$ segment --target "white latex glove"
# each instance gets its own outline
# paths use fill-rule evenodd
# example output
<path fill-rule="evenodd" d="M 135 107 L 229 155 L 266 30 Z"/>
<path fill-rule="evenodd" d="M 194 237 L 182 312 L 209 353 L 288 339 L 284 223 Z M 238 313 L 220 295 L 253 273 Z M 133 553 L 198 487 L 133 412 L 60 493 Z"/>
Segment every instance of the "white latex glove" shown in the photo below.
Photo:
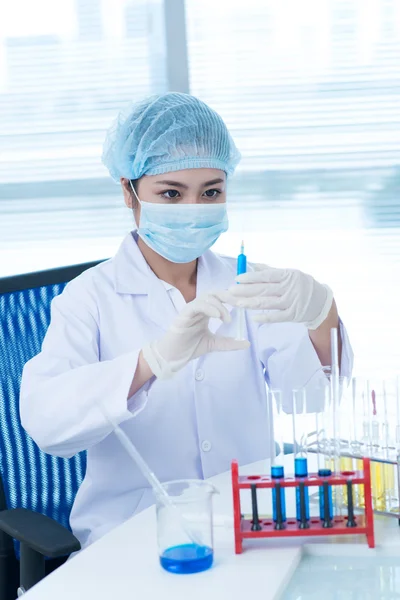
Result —
<path fill-rule="evenodd" d="M 331 308 L 333 300 L 333 293 L 327 285 L 318 283 L 313 277 L 298 270 L 286 269 L 278 269 L 262 265 L 255 265 L 255 270 L 238 276 L 235 280 L 241 285 L 236 285 L 230 288 L 228 292 L 232 297 L 231 301 L 236 306 L 257 310 L 265 310 L 269 312 L 254 315 L 253 319 L 259 322 L 266 323 L 291 322 L 303 323 L 309 330 L 317 329 L 326 318 Z M 227 295 L 223 300 L 228 301 Z"/>
<path fill-rule="evenodd" d="M 239 350 L 246 349 L 250 345 L 248 341 L 214 335 L 208 328 L 210 318 L 217 318 L 226 323 L 230 322 L 231 316 L 226 308 L 218 297 L 218 292 L 205 295 L 187 304 L 175 320 L 166 334 L 161 338 L 152 342 L 142 350 L 143 356 L 155 376 L 160 379 L 168 378 L 181 369 L 190 361 L 203 355 L 213 352 Z"/>

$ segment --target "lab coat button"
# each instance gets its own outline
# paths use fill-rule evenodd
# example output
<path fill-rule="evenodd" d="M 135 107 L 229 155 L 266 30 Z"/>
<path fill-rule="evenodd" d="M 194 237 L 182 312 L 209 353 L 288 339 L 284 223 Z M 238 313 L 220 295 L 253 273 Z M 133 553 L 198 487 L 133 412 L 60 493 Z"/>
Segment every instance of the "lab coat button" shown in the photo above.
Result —
<path fill-rule="evenodd" d="M 201 369 L 197 369 L 195 373 L 195 377 L 196 381 L 202 381 L 204 378 L 204 371 Z"/>
<path fill-rule="evenodd" d="M 202 450 L 205 452 L 209 452 L 211 449 L 212 445 L 210 441 L 206 440 L 204 440 L 201 445 Z"/>

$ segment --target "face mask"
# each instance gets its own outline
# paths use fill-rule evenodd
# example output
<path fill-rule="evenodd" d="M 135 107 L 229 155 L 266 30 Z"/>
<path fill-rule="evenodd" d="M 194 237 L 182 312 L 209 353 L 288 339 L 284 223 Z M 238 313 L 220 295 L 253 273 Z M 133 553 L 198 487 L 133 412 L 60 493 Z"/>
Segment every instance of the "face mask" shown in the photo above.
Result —
<path fill-rule="evenodd" d="M 156 252 L 168 260 L 175 263 L 187 263 L 196 259 L 212 246 L 223 232 L 228 230 L 228 219 L 226 209 L 226 203 L 214 204 L 160 204 L 140 201 L 131 183 L 132 189 L 141 207 L 140 224 L 138 228 L 138 234 L 145 243 Z"/>

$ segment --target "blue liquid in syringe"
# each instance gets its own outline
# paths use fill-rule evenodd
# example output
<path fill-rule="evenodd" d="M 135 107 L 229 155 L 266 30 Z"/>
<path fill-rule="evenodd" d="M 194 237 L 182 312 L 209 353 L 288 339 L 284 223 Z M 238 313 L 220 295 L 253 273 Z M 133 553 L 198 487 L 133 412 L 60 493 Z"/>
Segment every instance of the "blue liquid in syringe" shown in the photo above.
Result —
<path fill-rule="evenodd" d="M 245 254 L 244 253 L 244 243 L 242 240 L 241 247 L 241 251 L 237 258 L 237 275 L 239 275 L 243 274 L 247 272 L 247 258 Z"/>
<path fill-rule="evenodd" d="M 160 557 L 160 564 L 167 571 L 178 574 L 191 574 L 207 570 L 213 565 L 213 551 L 211 547 L 194 544 L 183 544 L 166 549 Z"/>

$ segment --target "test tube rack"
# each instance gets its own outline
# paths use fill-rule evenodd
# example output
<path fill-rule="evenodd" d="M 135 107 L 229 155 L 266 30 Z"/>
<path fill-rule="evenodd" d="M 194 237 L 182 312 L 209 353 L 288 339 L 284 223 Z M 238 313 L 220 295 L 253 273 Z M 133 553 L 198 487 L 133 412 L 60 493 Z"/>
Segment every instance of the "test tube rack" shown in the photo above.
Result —
<path fill-rule="evenodd" d="M 239 475 L 239 466 L 236 460 L 232 461 L 231 468 L 233 498 L 234 520 L 235 552 L 239 554 L 243 552 L 243 543 L 244 539 L 294 537 L 305 536 L 309 537 L 317 536 L 365 534 L 369 548 L 375 548 L 371 488 L 370 460 L 363 457 L 363 471 L 357 471 L 334 473 L 328 477 L 320 477 L 316 474 L 310 474 L 306 477 L 297 478 L 293 476 L 287 476 L 278 480 L 274 479 L 267 475 Z M 344 516 L 333 516 L 332 521 L 329 527 L 325 527 L 319 517 L 310 517 L 307 528 L 300 528 L 296 518 L 288 518 L 278 529 L 273 519 L 262 519 L 258 517 L 257 508 L 253 505 L 253 512 L 252 519 L 244 518 L 241 511 L 240 490 L 251 490 L 254 499 L 256 489 L 275 489 L 276 497 L 280 497 L 280 488 L 298 488 L 302 485 L 309 487 L 322 487 L 327 483 L 331 486 L 345 486 L 349 483 L 364 486 L 365 506 L 365 515 L 357 515 L 356 519 L 352 516 L 353 526 L 349 526 L 350 515 Z"/>
<path fill-rule="evenodd" d="M 374 486 L 373 482 L 371 482 L 373 513 L 379 516 L 385 516 L 397 518 L 400 526 L 400 456 L 390 458 L 374 456 L 369 456 L 371 469 L 375 467 L 375 463 L 392 466 L 396 470 L 397 482 L 398 506 L 389 510 L 385 510 L 379 509 L 374 506 Z M 365 458 L 357 453 L 353 453 L 346 451 L 340 451 L 339 459 L 350 459 L 354 461 L 361 461 Z M 325 452 L 321 449 L 317 450 L 315 447 L 309 446 L 306 453 L 315 454 L 319 453 L 331 459 L 331 454 Z M 357 510 L 364 507 L 358 506 L 357 502 L 355 502 L 355 509 Z M 383 489 L 383 493 L 385 494 L 387 490 Z"/>

